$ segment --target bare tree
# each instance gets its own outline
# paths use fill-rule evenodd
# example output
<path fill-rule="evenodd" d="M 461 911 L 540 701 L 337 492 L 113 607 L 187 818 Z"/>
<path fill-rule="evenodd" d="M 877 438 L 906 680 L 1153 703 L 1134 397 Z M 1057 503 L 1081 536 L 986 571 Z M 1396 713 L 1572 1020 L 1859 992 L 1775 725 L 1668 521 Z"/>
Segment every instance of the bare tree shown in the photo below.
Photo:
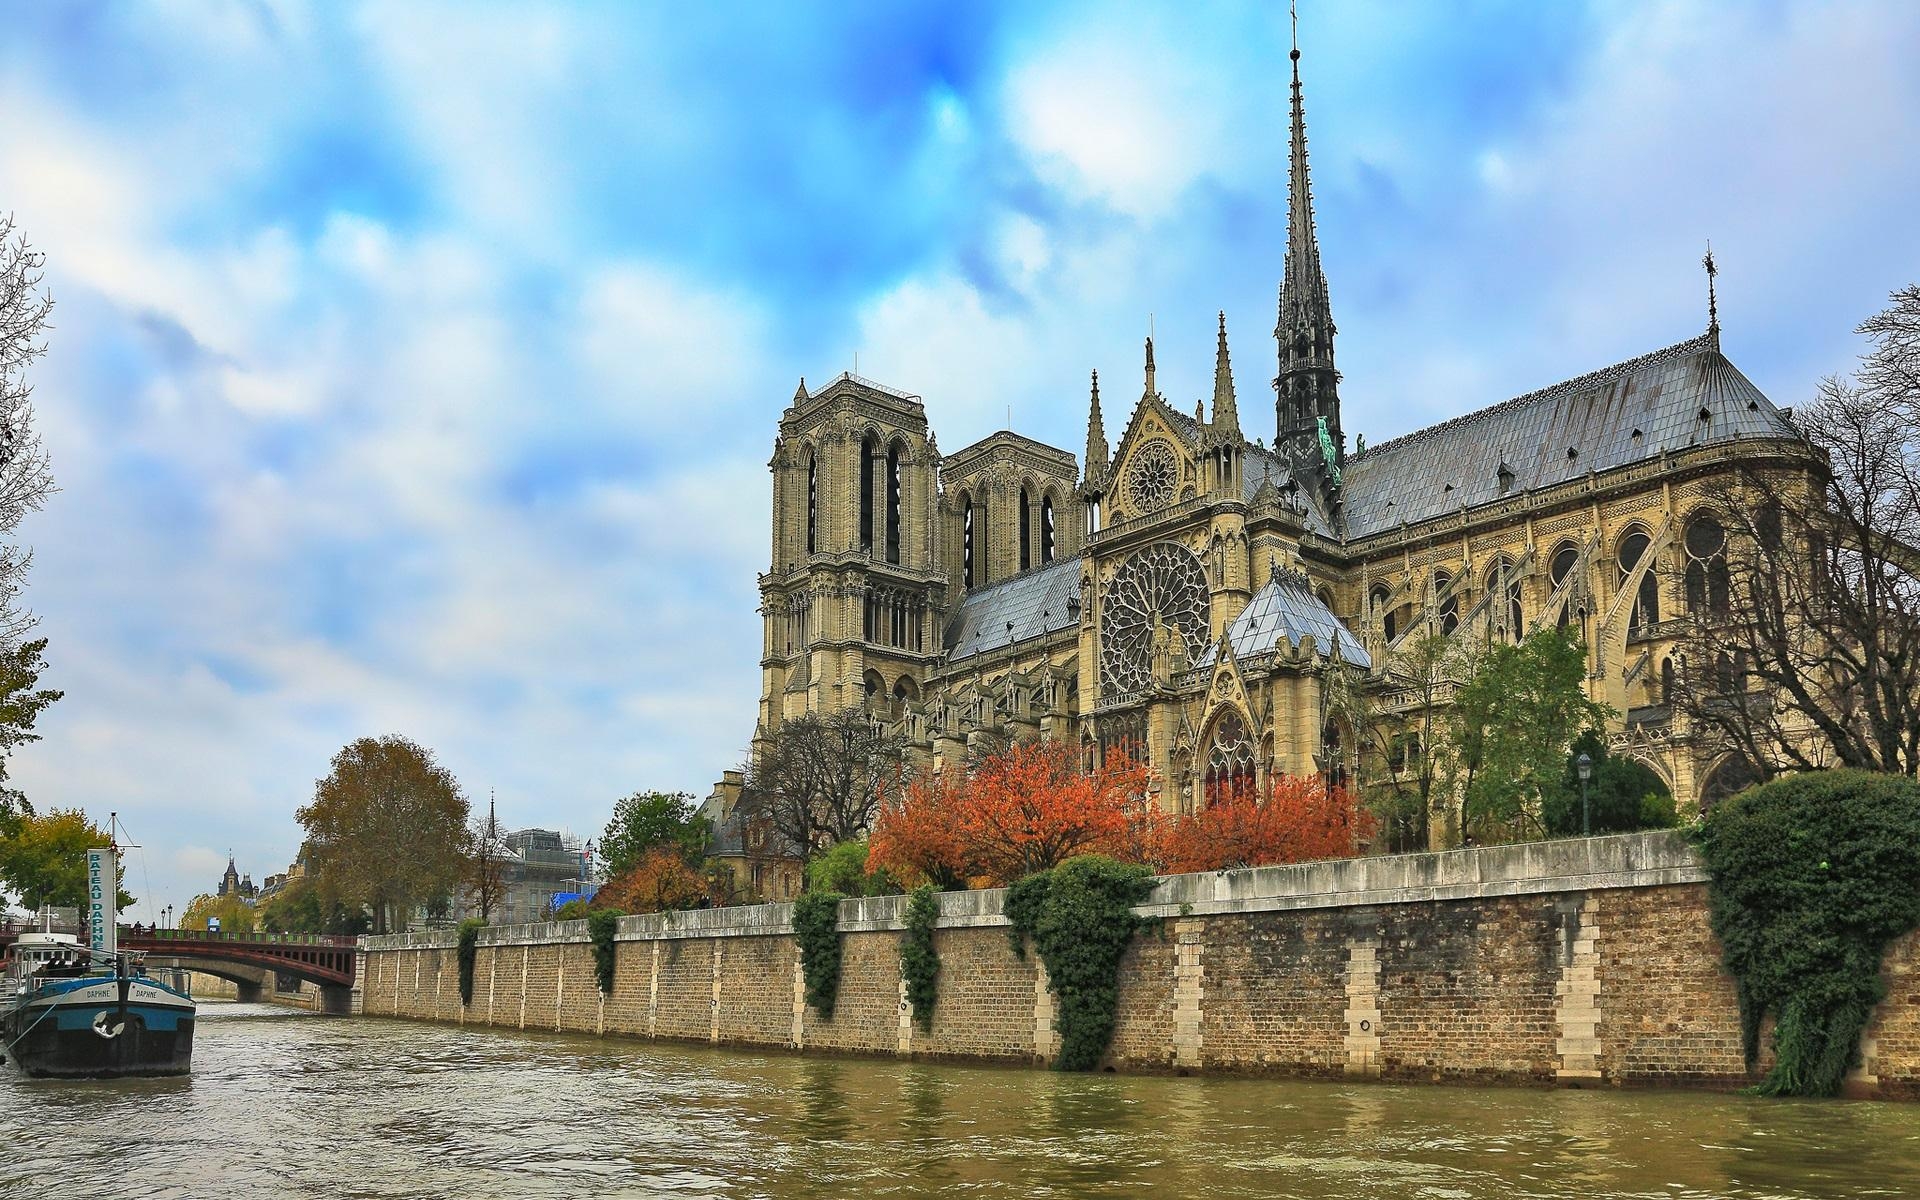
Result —
<path fill-rule="evenodd" d="M 482 921 L 490 924 L 492 911 L 504 902 L 507 883 L 506 872 L 507 858 L 510 852 L 505 839 L 505 831 L 498 821 L 493 799 L 490 794 L 488 814 L 483 818 L 476 818 L 470 823 L 466 886 L 467 892 Z"/>
<path fill-rule="evenodd" d="M 862 837 L 869 831 L 884 795 L 897 783 L 904 764 L 905 740 L 856 706 L 828 714 L 808 714 L 780 725 L 762 746 L 758 758 L 746 765 L 742 803 L 768 826 L 775 840 L 796 857 L 805 857 L 836 844 Z"/>
<path fill-rule="evenodd" d="M 1682 535 L 1682 569 L 1687 606 L 1684 664 L 1673 675 L 1671 698 L 1704 760 L 1730 753 L 1755 778 L 1835 764 L 1910 775 L 1920 772 L 1920 286 L 1893 293 L 1893 306 L 1858 327 L 1873 342 L 1854 377 L 1826 379 L 1816 401 L 1797 411 L 1793 421 L 1816 453 L 1795 459 L 1756 452 L 1743 456 L 1711 491 L 1709 512 L 1692 516 Z"/>
<path fill-rule="evenodd" d="M 1383 837 L 1392 851 L 1433 849 L 1457 839 L 1457 830 L 1450 829 L 1453 807 L 1444 788 L 1445 749 L 1442 742 L 1444 707 L 1460 684 L 1469 653 L 1462 640 L 1436 633 L 1408 637 L 1385 659 L 1384 686 L 1370 686 L 1352 671 L 1331 671 L 1325 676 L 1327 716 L 1343 721 L 1354 733 L 1360 758 L 1360 787 L 1381 823 Z"/>
<path fill-rule="evenodd" d="M 48 349 L 45 339 L 54 302 L 42 290 L 44 255 L 33 250 L 24 237 L 16 233 L 11 215 L 0 217 L 0 648 L 13 648 L 36 623 L 33 614 L 22 605 L 21 595 L 32 555 L 11 539 L 26 516 L 42 508 L 54 489 L 49 459 L 34 428 L 30 385 L 25 381 L 26 369 Z"/>

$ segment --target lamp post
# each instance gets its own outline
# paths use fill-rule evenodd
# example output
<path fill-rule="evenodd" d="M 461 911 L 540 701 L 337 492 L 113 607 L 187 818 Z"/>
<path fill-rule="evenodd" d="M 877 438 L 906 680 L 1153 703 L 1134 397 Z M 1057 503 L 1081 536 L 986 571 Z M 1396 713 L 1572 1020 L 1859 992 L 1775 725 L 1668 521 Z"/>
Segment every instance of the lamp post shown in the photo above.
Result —
<path fill-rule="evenodd" d="M 1592 757 L 1583 751 L 1575 760 L 1576 770 L 1581 786 L 1582 808 L 1582 836 L 1590 836 L 1589 782 L 1592 772 Z"/>

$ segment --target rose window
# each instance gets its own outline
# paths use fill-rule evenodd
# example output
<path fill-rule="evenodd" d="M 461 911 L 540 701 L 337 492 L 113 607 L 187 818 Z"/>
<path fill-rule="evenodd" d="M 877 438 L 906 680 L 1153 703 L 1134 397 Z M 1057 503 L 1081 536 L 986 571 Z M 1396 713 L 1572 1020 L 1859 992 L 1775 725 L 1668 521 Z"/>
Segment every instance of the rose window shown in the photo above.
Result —
<path fill-rule="evenodd" d="M 1133 455 L 1127 478 L 1128 496 L 1135 510 L 1142 513 L 1154 511 L 1166 506 L 1173 500 L 1178 482 L 1178 462 L 1172 448 L 1166 441 L 1157 439 L 1147 443 Z"/>
<path fill-rule="evenodd" d="M 1138 551 L 1124 562 L 1106 587 L 1101 622 L 1101 683 L 1105 693 L 1142 690 L 1153 681 L 1156 653 L 1188 662 L 1205 647 L 1208 636 L 1208 593 L 1204 570 L 1198 557 L 1177 543 L 1159 542 Z"/>

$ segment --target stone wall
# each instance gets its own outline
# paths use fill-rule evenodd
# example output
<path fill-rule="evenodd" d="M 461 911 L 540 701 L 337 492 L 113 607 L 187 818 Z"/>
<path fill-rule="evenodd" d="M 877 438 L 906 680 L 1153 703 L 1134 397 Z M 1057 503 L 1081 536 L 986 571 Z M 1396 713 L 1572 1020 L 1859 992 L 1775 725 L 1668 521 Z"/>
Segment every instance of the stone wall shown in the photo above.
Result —
<path fill-rule="evenodd" d="M 1708 925 L 1705 873 L 1675 834 L 1634 835 L 1168 877 L 1139 912 L 1155 920 L 1122 961 L 1119 1015 L 1109 1062 L 1120 1069 L 1445 1081 L 1728 1087 L 1744 1085 L 1737 1004 Z M 1058 1047 L 1044 968 L 1010 946 L 999 890 L 944 894 L 935 943 L 942 967 L 932 1030 L 911 1023 L 899 967 L 902 898 L 851 899 L 842 905 L 843 977 L 831 1020 L 805 1006 L 790 904 L 622 918 L 613 991 L 600 995 L 584 921 L 494 928 L 482 932 L 471 1004 L 462 1008 L 450 933 L 363 939 L 357 988 L 361 1012 L 470 1024 L 579 1031 L 760 1047 L 1021 1063 L 1047 1061 Z M 1862 1044 L 1866 1061 L 1851 1083 L 1858 1094 L 1920 1099 L 1920 937 L 1894 945 L 1884 966 L 1889 990 Z"/>

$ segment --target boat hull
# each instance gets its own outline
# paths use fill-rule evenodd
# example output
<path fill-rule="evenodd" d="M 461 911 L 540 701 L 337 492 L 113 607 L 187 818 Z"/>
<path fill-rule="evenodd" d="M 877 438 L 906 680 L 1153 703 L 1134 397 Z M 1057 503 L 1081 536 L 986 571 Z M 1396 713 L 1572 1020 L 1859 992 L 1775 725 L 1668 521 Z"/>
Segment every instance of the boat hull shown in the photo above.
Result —
<path fill-rule="evenodd" d="M 95 978 L 44 992 L 9 1010 L 1 1022 L 9 1060 L 28 1076 L 50 1078 L 100 1078 L 189 1074 L 195 1018 L 195 1004 L 190 998 L 145 978 Z"/>

